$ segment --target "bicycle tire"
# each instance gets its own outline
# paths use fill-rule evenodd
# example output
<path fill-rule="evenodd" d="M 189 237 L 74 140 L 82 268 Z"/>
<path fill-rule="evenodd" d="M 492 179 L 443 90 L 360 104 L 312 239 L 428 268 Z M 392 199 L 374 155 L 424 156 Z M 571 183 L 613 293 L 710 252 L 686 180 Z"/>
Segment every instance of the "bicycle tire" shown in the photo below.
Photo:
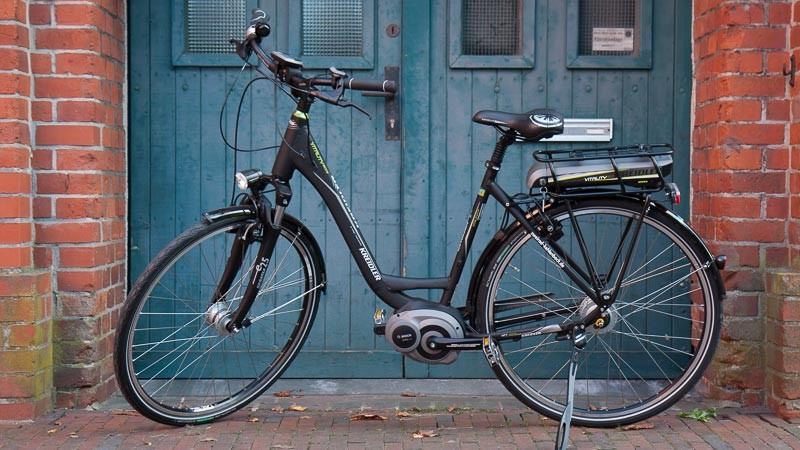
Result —
<path fill-rule="evenodd" d="M 249 313 L 252 323 L 237 333 L 218 332 L 209 313 L 212 295 L 227 260 L 236 231 L 248 226 L 255 235 L 254 242 L 242 257 L 243 263 L 218 310 L 233 312 L 243 293 L 255 260 L 261 235 L 253 214 L 199 223 L 178 236 L 149 263 L 133 287 L 124 305 L 115 338 L 114 361 L 117 381 L 123 395 L 134 408 L 148 418 L 166 424 L 177 426 L 208 422 L 237 411 L 255 399 L 279 378 L 300 350 L 311 328 L 324 284 L 324 268 L 318 246 L 306 228 L 291 216 L 285 216 L 281 224 L 280 235 L 262 286 Z"/>
<path fill-rule="evenodd" d="M 611 309 L 608 325 L 602 328 L 588 327 L 588 341 L 582 352 L 576 381 L 572 424 L 593 427 L 612 427 L 638 422 L 661 412 L 683 397 L 698 381 L 712 359 L 719 337 L 722 293 L 718 272 L 705 248 L 693 232 L 674 217 L 655 207 L 650 207 L 645 215 L 641 232 L 619 295 Z M 508 331 L 576 320 L 593 304 L 519 224 L 515 224 L 495 250 L 482 274 L 477 311 L 478 326 L 485 332 Z M 559 420 L 564 410 L 571 342 L 555 340 L 554 333 L 497 343 L 497 364 L 492 368 L 505 387 L 527 406 L 548 417 Z M 581 230 L 590 260 L 605 286 L 613 286 L 621 258 L 613 263 L 619 242 L 630 245 L 632 232 L 623 233 L 628 223 L 634 224 L 644 207 L 642 201 L 619 197 L 576 200 L 571 206 L 576 220 L 571 222 L 566 204 L 555 205 L 547 213 L 563 234 L 554 241 L 583 269 L 590 267 L 581 254 L 574 223 Z M 535 323 L 513 323 L 512 317 L 549 311 L 560 312 Z M 535 224 L 542 218 L 537 215 L 532 218 Z"/>

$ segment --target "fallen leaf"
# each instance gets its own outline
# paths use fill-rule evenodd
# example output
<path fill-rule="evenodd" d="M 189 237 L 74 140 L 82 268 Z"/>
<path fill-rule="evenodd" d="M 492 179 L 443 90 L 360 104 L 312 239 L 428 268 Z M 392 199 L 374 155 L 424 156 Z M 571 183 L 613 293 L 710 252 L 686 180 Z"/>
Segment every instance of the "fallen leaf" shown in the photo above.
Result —
<path fill-rule="evenodd" d="M 52 430 L 48 430 L 47 433 L 50 434 L 56 433 L 59 430 L 57 429 L 50 429 Z"/>
<path fill-rule="evenodd" d="M 453 413 L 451 412 L 455 411 L 455 406 L 456 405 L 452 404 L 448 407 L 448 412 Z"/>
<path fill-rule="evenodd" d="M 282 413 L 284 410 L 284 408 L 278 405 L 277 405 L 270 409 L 275 412 Z"/>
<path fill-rule="evenodd" d="M 286 391 L 281 391 L 273 393 L 274 396 L 279 397 L 290 397 L 291 395 L 291 390 L 284 390 Z"/>
<path fill-rule="evenodd" d="M 652 429 L 654 428 L 654 424 L 649 422 L 638 422 L 640 423 L 636 423 L 622 427 L 622 430 L 626 431 L 641 430 L 648 429 Z"/>
<path fill-rule="evenodd" d="M 302 412 L 303 412 L 307 410 L 309 408 L 305 407 L 296 405 L 292 405 L 287 408 L 291 411 Z"/>
<path fill-rule="evenodd" d="M 69 437 L 75 439 L 73 438 L 77 438 L 79 437 L 77 433 L 75 432 L 70 432 Z"/>
<path fill-rule="evenodd" d="M 254 423 L 256 423 L 260 421 L 260 419 L 255 417 L 252 417 L 247 419 L 247 422 Z"/>
<path fill-rule="evenodd" d="M 305 415 L 304 416 L 300 416 L 300 419 L 310 419 L 313 417 Z"/>
<path fill-rule="evenodd" d="M 403 392 L 402 391 L 401 396 L 406 397 L 424 397 L 427 395 L 420 393 L 407 392 Z"/>
<path fill-rule="evenodd" d="M 60 426 L 62 424 L 61 421 L 55 421 L 53 424 L 53 425 L 58 426 Z"/>
<path fill-rule="evenodd" d="M 260 409 L 257 407 L 253 407 L 249 410 L 252 412 L 256 412 Z"/>
<path fill-rule="evenodd" d="M 133 410 L 121 410 L 119 411 L 112 411 L 112 415 L 119 415 L 132 416 L 136 416 L 140 415 L 137 411 Z"/>
<path fill-rule="evenodd" d="M 418 407 L 416 406 L 413 406 L 412 408 L 411 406 L 411 410 L 415 412 L 419 412 L 422 410 Z"/>
<path fill-rule="evenodd" d="M 143 443 L 145 444 L 143 445 L 148 446 L 152 446 L 152 442 L 147 441 Z"/>
<path fill-rule="evenodd" d="M 218 440 L 215 438 L 202 438 L 204 439 L 200 439 L 199 442 L 214 442 Z"/>
<path fill-rule="evenodd" d="M 387 417 L 376 414 L 365 414 L 361 413 L 363 414 L 358 414 L 350 416 L 350 420 L 352 421 L 367 420 L 374 420 L 383 421 L 388 420 Z"/>
<path fill-rule="evenodd" d="M 395 416 L 399 418 L 405 418 L 410 417 L 413 415 L 406 411 L 398 411 Z"/>
<path fill-rule="evenodd" d="M 412 437 L 416 439 L 420 439 L 424 438 L 435 437 L 439 435 L 432 430 L 423 431 L 419 430 L 417 430 L 413 432 Z"/>

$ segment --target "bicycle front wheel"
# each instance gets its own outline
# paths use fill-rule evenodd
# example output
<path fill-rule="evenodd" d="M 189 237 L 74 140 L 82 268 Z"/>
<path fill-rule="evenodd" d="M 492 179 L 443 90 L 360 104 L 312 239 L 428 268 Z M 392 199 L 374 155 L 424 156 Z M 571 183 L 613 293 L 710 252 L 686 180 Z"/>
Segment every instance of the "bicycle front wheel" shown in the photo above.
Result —
<path fill-rule="evenodd" d="M 574 394 L 573 423 L 586 426 L 605 427 L 637 422 L 663 411 L 682 397 L 700 378 L 713 356 L 719 336 L 721 299 L 716 270 L 702 244 L 686 227 L 660 209 L 651 206 L 646 214 L 617 298 L 601 327 L 590 326 L 587 332 L 588 341 L 581 353 Z M 532 237 L 520 227 L 500 244 L 483 277 L 478 314 L 484 332 L 520 331 L 551 324 L 572 322 L 589 314 L 594 304 L 557 265 Z M 613 287 L 643 207 L 642 202 L 616 198 L 580 200 L 571 203 L 573 219 L 565 205 L 553 207 L 548 213 L 557 231 L 553 238 L 564 254 L 586 273 L 593 273 L 606 293 Z M 519 400 L 542 414 L 558 420 L 565 408 L 571 343 L 548 334 L 498 342 L 496 375 Z"/>
<path fill-rule="evenodd" d="M 262 230 L 252 216 L 238 216 L 209 223 L 200 223 L 173 240 L 147 267 L 132 289 L 125 303 L 116 335 L 114 356 L 117 380 L 122 393 L 132 406 L 148 418 L 171 425 L 182 425 L 206 422 L 234 412 L 260 395 L 280 376 L 299 351 L 311 327 L 324 281 L 321 258 L 313 238 L 302 225 L 287 216 L 283 221 L 273 257 L 264 276 L 264 281 L 249 313 L 250 325 L 235 333 L 227 332 L 220 319 L 237 308 L 252 273 L 256 268 L 255 259 L 262 237 Z M 253 234 L 252 244 L 241 255 L 242 265 L 220 301 L 211 303 L 228 260 L 233 243 L 244 229 Z"/>

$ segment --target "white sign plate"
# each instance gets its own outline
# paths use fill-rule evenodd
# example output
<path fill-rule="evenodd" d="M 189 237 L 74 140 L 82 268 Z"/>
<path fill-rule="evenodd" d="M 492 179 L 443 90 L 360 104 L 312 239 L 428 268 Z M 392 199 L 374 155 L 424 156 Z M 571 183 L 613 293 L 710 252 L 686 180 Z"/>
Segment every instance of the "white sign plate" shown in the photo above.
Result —
<path fill-rule="evenodd" d="M 634 51 L 634 28 L 593 28 L 592 33 L 592 51 Z"/>

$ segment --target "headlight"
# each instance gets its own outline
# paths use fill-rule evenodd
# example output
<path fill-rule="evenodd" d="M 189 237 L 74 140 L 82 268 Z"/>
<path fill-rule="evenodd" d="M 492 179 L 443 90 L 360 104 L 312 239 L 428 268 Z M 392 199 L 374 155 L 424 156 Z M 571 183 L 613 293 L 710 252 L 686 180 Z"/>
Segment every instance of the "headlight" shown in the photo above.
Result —
<path fill-rule="evenodd" d="M 251 183 L 259 178 L 264 174 L 258 169 L 248 169 L 243 171 L 235 173 L 235 180 L 237 187 L 241 190 L 246 190 L 250 187 Z"/>

